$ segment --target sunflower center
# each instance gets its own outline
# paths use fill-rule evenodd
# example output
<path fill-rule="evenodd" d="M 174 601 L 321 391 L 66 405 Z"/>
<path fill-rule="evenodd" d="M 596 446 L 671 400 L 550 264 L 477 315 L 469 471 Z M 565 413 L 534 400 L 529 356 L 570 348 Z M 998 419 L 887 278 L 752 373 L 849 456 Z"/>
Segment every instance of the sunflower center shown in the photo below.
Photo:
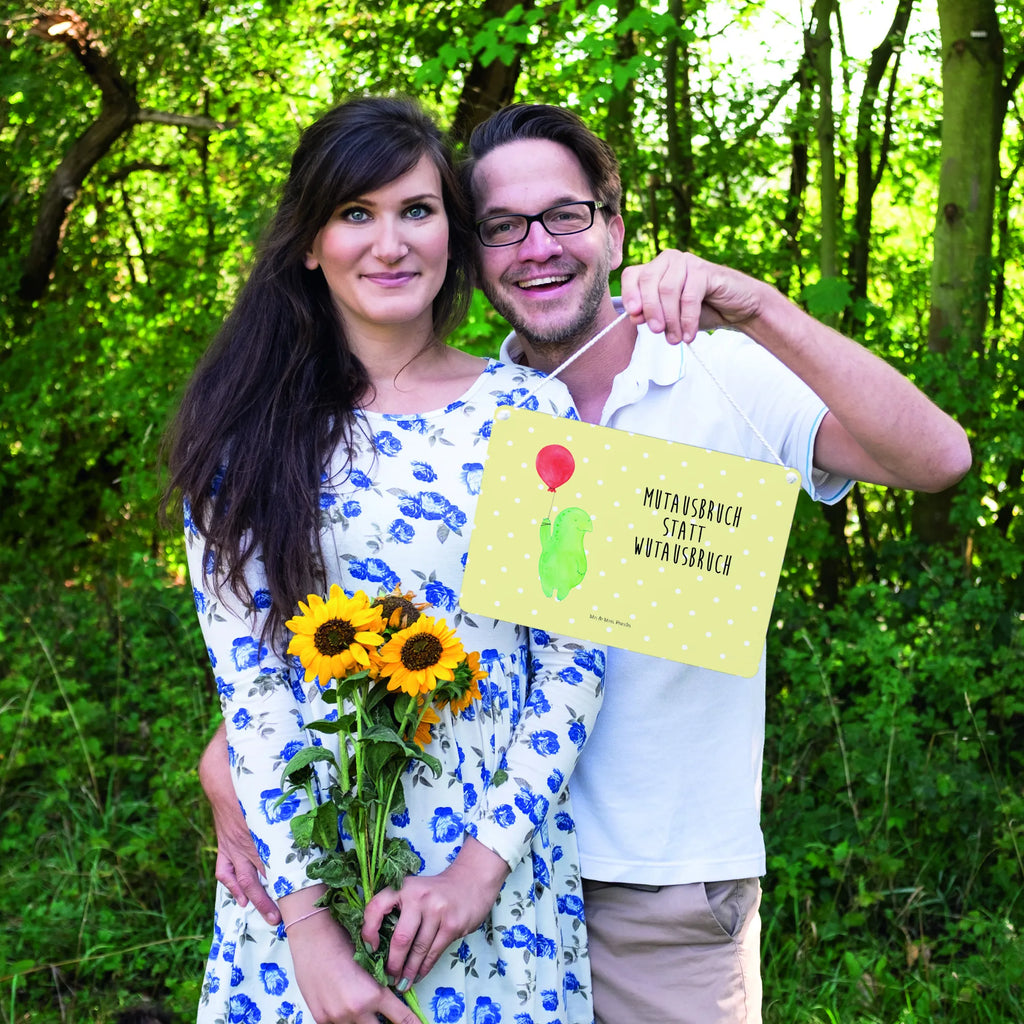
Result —
<path fill-rule="evenodd" d="M 395 611 L 401 611 L 401 627 L 406 628 L 414 623 L 420 617 L 420 612 L 412 601 L 400 596 L 389 594 L 378 600 L 382 611 L 382 617 L 386 623 Z"/>
<path fill-rule="evenodd" d="M 318 652 L 323 655 L 330 656 L 340 654 L 346 650 L 354 643 L 356 631 L 350 623 L 344 620 L 332 619 L 320 625 L 314 633 L 314 644 Z"/>
<path fill-rule="evenodd" d="M 410 638 L 403 645 L 401 651 L 401 663 L 409 671 L 428 669 L 439 662 L 444 650 L 443 646 L 438 638 L 430 634 L 423 633 Z"/>

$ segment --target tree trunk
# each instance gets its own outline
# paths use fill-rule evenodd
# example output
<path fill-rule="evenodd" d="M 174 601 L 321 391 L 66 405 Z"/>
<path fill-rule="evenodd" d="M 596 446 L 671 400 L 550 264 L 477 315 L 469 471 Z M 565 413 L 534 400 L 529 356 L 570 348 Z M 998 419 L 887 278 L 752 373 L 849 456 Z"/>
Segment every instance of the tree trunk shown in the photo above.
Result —
<path fill-rule="evenodd" d="M 951 363 L 982 351 L 991 280 L 991 251 L 1000 141 L 1006 101 L 1003 79 L 1004 51 L 994 0 L 938 0 L 943 66 L 943 107 L 940 175 L 935 228 L 928 338 L 929 350 L 938 353 L 953 353 Z M 927 543 L 952 543 L 957 535 L 950 521 L 951 492 L 916 496 L 912 519 L 915 534 Z M 959 410 L 960 419 L 973 419 L 967 407 Z"/>
<path fill-rule="evenodd" d="M 693 129 L 692 98 L 690 84 L 690 62 L 689 47 L 674 35 L 666 44 L 665 67 L 666 103 L 667 178 L 674 205 L 674 237 L 670 243 L 675 247 L 686 251 L 691 247 L 693 235 L 694 160 L 692 143 Z M 669 11 L 676 25 L 682 25 L 684 12 L 682 0 L 670 0 Z"/>
<path fill-rule="evenodd" d="M 450 130 L 452 141 L 458 146 L 464 145 L 468 140 L 474 128 L 499 109 L 511 103 L 515 95 L 515 89 L 521 67 L 521 58 L 518 52 L 512 62 L 507 64 L 496 58 L 485 66 L 476 58 L 465 78 Z M 525 10 L 534 7 L 533 0 L 486 0 L 481 9 L 485 20 L 505 17 L 514 6 L 521 5 Z"/>

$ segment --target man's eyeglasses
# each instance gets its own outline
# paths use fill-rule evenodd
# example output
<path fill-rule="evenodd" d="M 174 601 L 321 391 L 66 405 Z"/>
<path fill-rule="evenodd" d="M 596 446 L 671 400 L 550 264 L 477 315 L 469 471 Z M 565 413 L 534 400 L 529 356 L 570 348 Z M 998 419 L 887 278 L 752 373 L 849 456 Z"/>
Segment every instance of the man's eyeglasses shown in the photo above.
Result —
<path fill-rule="evenodd" d="M 532 223 L 539 222 L 549 234 L 554 236 L 575 234 L 588 230 L 593 224 L 596 210 L 607 206 L 604 202 L 587 200 L 559 204 L 534 215 L 512 214 L 490 217 L 477 221 L 475 227 L 477 235 L 483 245 L 489 247 L 499 247 L 520 243 L 527 237 Z"/>

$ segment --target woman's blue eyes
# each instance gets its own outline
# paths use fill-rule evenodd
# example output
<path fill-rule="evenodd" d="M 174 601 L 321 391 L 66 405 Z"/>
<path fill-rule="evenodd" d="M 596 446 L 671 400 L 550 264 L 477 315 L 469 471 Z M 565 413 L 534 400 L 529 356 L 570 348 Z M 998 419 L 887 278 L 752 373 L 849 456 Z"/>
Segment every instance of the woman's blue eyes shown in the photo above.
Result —
<path fill-rule="evenodd" d="M 359 224 L 366 223 L 372 220 L 372 215 L 365 209 L 358 207 L 339 210 L 338 218 L 350 223 Z M 433 207 L 423 204 L 416 204 L 405 209 L 402 213 L 403 217 L 412 220 L 424 219 L 434 213 Z"/>

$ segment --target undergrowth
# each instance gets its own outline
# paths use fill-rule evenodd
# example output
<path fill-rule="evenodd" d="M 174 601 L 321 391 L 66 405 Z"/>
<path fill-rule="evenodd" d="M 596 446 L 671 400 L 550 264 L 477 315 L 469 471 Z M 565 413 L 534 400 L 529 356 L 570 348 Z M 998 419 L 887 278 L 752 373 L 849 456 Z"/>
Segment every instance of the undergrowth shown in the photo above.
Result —
<path fill-rule="evenodd" d="M 1023 657 L 1017 563 L 997 583 L 967 578 L 955 560 L 926 563 L 910 545 L 895 546 L 881 561 L 898 569 L 848 588 L 835 608 L 822 607 L 799 571 L 789 572 L 778 598 L 770 638 L 763 820 L 770 860 L 762 908 L 766 1023 L 774 1024 L 978 1024 L 1024 1020 L 1024 954 L 1019 933 L 1024 918 Z M 11 566 L 0 607 L 0 1023 L 109 1024 L 132 1020 L 131 1008 L 158 1004 L 179 1023 L 193 1019 L 212 918 L 213 835 L 194 768 L 217 711 L 188 585 L 155 558 L 135 555 L 122 565 L 53 581 L 43 566 Z"/>

